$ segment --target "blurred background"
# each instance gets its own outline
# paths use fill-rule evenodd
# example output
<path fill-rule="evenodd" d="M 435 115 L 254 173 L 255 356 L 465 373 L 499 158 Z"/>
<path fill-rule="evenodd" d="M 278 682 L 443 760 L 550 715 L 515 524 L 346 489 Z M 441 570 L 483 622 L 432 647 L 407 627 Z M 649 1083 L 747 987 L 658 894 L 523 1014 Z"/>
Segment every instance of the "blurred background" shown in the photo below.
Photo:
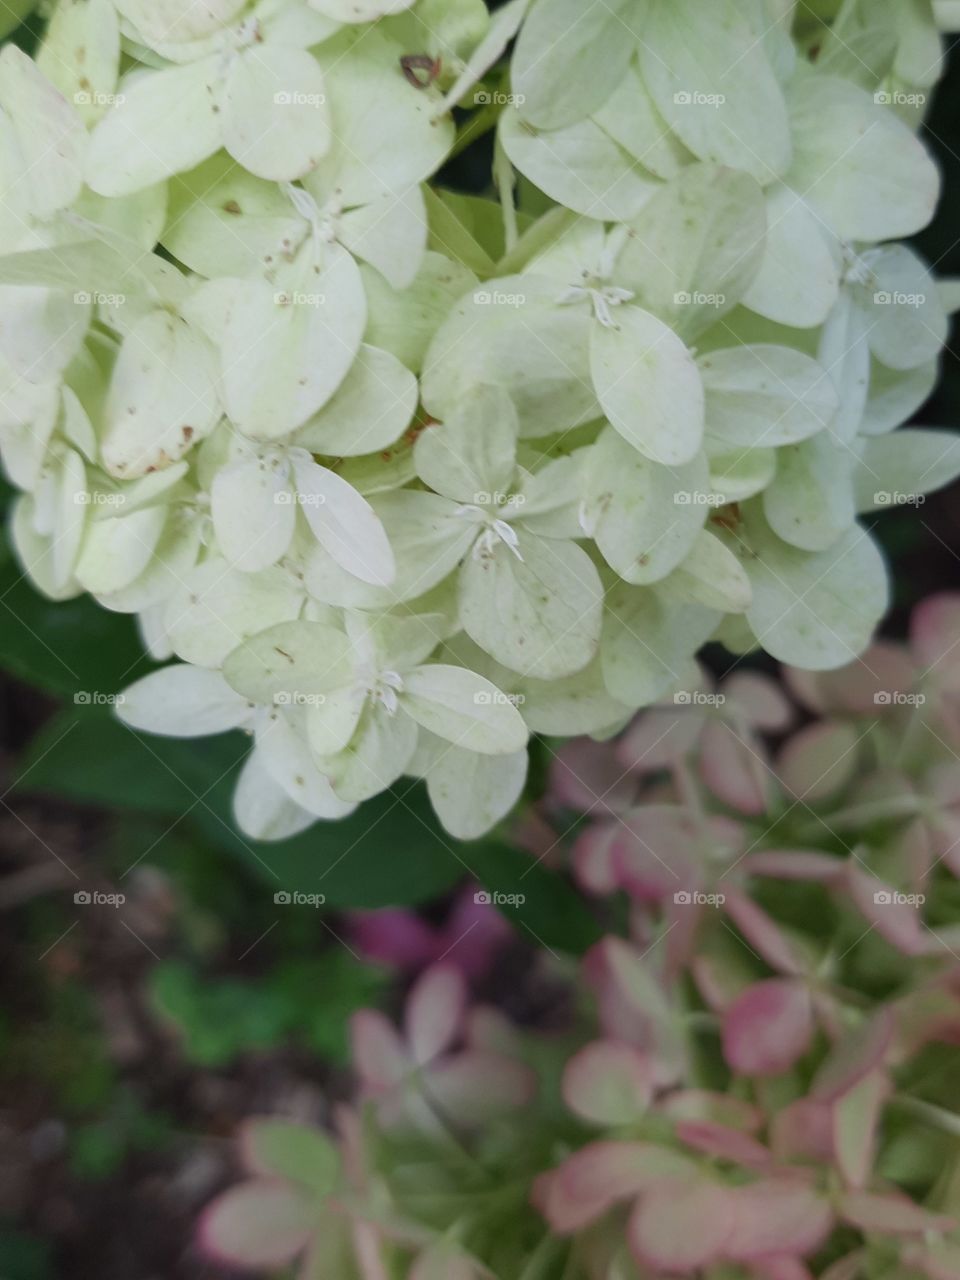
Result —
<path fill-rule="evenodd" d="M 5 915 L 0 955 L 0 1280 L 186 1280 L 215 1274 L 191 1245 L 197 1210 L 231 1177 L 235 1128 L 244 1115 L 275 1112 L 321 1121 L 344 1086 L 346 1021 L 353 1009 L 387 998 L 393 979 L 375 960 L 378 938 L 400 936 L 409 959 L 453 945 L 477 987 L 519 1017 L 550 1018 L 550 983 L 516 982 L 528 954 L 521 935 L 506 951 L 485 946 L 503 927 L 491 908 L 475 908 L 473 878 L 508 892 L 530 864 L 521 849 L 490 840 L 458 848 L 438 830 L 420 789 L 405 783 L 345 823 L 315 829 L 281 845 L 258 846 L 236 835 L 228 803 L 246 740 L 236 734 L 194 743 L 140 737 L 123 729 L 112 716 L 112 697 L 148 668 L 131 619 L 107 613 L 87 599 L 53 605 L 32 592 L 5 541 L 0 548 L 0 907 Z M 960 504 L 956 489 L 871 519 L 889 555 L 895 603 L 885 629 L 899 636 L 910 607 L 928 593 L 960 583 Z M 955 49 L 924 133 L 942 167 L 946 187 L 937 220 L 915 243 L 940 275 L 960 275 L 960 51 Z M 548 946 L 588 927 L 560 885 L 547 876 L 524 920 Z M 939 389 L 916 419 L 925 426 L 960 423 L 960 358 L 948 348 Z M 457 190 L 482 191 L 491 165 L 487 138 L 457 158 L 440 180 Z M 358 916 L 357 911 L 416 905 L 424 925 L 412 936 L 404 917 Z M 14 38 L 29 48 L 32 32 L 26 26 Z M 5 512 L 14 494 L 4 483 L 0 496 Z M 323 907 L 293 897 L 324 894 Z"/>

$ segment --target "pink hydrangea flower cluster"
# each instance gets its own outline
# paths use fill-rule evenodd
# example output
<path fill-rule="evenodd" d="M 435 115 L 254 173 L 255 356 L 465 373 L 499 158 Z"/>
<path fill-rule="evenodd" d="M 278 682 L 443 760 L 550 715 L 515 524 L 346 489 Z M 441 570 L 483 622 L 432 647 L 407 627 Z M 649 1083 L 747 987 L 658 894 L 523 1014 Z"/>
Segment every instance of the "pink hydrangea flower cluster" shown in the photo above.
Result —
<path fill-rule="evenodd" d="M 960 1276 L 960 1118 L 956 1104 L 960 1008 L 960 769 L 960 594 L 932 597 L 915 612 L 907 645 L 879 642 L 850 669 L 822 674 L 786 672 L 782 682 L 742 670 L 716 685 L 707 681 L 646 712 L 615 741 L 569 743 L 560 753 L 536 823 L 556 830 L 542 853 L 568 850 L 574 876 L 611 928 L 569 976 L 576 1011 L 564 1033 L 511 1026 L 495 1009 L 468 1006 L 465 977 L 449 960 L 432 964 L 411 988 L 400 1032 L 379 1012 L 358 1014 L 353 1027 L 358 1104 L 339 1113 L 337 1140 L 271 1119 L 251 1124 L 244 1147 L 251 1178 L 213 1203 L 201 1229 L 206 1249 L 230 1261 L 268 1268 L 297 1260 L 299 1280 L 660 1280 L 679 1275 L 725 1280 L 952 1280 Z"/>

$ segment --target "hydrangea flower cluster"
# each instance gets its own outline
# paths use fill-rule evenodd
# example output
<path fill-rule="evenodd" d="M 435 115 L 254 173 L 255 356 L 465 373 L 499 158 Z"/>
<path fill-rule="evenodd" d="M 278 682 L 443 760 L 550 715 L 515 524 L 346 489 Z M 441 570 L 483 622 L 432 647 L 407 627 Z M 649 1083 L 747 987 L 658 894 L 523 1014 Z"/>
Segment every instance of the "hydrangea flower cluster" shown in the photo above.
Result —
<path fill-rule="evenodd" d="M 930 5 L 870 0 L 795 8 L 785 0 L 512 1 L 492 15 L 475 0 L 60 0 L 34 60 L 10 45 L 0 55 L 3 257 L 0 261 L 0 451 L 20 498 L 13 531 L 22 564 L 40 590 L 59 600 L 86 590 L 106 608 L 136 615 L 151 656 L 180 659 L 127 691 L 121 714 L 135 728 L 186 736 L 243 727 L 256 739 L 236 791 L 237 822 L 252 836 L 278 839 L 349 811 L 406 775 L 424 778 L 441 821 L 456 837 L 478 837 L 509 811 L 524 788 L 529 733 L 609 735 L 678 682 L 709 637 L 818 671 L 845 664 L 865 647 L 887 601 L 885 564 L 857 514 L 918 497 L 960 473 L 960 449 L 941 431 L 895 432 L 931 391 L 954 296 L 899 239 L 925 226 L 935 209 L 939 175 L 915 132 L 942 56 Z M 495 121 L 494 199 L 467 198 L 427 185 L 454 150 Z M 457 136 L 453 107 L 476 108 Z"/>
<path fill-rule="evenodd" d="M 960 941 L 955 924 L 960 866 L 960 594 L 927 600 L 914 617 L 909 646 L 878 644 L 850 669 L 823 675 L 788 670 L 785 688 L 760 675 L 740 674 L 696 698 L 651 709 L 614 743 L 574 743 L 557 767 L 545 809 L 565 835 L 572 814 L 586 814 L 571 842 L 574 874 L 623 927 L 589 950 L 578 975 L 551 962 L 552 981 L 572 985 L 569 1025 L 548 1032 L 514 1027 L 495 1009 L 468 1006 L 465 979 L 449 960 L 432 964 L 411 988 L 400 1032 L 380 1013 L 359 1013 L 352 1025 L 358 1104 L 338 1113 L 338 1140 L 274 1119 L 251 1123 L 243 1146 L 250 1179 L 215 1200 L 200 1235 L 210 1253 L 228 1262 L 269 1268 L 297 1261 L 302 1280 L 333 1274 L 346 1280 L 665 1280 L 676 1275 L 721 1280 L 950 1280 L 960 1274 L 960 1123 L 956 1111 L 956 1047 L 960 1040 Z"/>

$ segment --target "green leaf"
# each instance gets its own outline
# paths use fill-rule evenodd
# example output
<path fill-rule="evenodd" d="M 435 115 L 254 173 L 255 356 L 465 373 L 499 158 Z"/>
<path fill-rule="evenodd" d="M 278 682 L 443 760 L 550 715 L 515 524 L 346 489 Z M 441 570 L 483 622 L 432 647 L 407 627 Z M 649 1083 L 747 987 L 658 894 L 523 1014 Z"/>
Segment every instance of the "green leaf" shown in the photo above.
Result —
<path fill-rule="evenodd" d="M 540 866 L 526 854 L 503 844 L 490 841 L 478 846 L 467 846 L 466 852 L 476 875 L 506 917 L 529 939 L 557 952 L 581 954 L 602 938 L 602 931 L 580 896 L 564 878 Z"/>
<path fill-rule="evenodd" d="M 105 611 L 87 596 L 60 603 L 43 598 L 31 586 L 5 548 L 0 554 L 0 667 L 19 679 L 38 686 L 46 691 L 71 696 L 83 693 L 113 693 L 147 671 L 151 665 L 144 655 L 132 617 Z"/>

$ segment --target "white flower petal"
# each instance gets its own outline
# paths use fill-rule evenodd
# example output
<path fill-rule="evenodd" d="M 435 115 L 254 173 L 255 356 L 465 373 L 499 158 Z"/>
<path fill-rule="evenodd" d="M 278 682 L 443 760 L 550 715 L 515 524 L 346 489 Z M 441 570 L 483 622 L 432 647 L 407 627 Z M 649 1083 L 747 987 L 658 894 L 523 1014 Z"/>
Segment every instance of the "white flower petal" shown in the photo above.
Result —
<path fill-rule="evenodd" d="M 399 439 L 411 423 L 417 409 L 418 387 L 416 377 L 389 352 L 364 344 L 360 348 L 355 361 L 333 398 L 295 434 L 291 442 L 310 451 L 338 457 L 355 457 L 385 449 Z"/>
<path fill-rule="evenodd" d="M 225 82 L 221 100 L 221 125 L 224 147 L 235 160 L 257 176 L 272 181 L 293 181 L 313 170 L 330 147 L 330 129 L 324 77 L 314 57 L 307 51 L 267 43 L 247 48 L 233 64 Z"/>
<path fill-rule="evenodd" d="M 528 767 L 528 754 L 526 750 L 504 755 L 488 756 L 444 743 L 427 775 L 427 787 L 430 801 L 442 824 L 449 834 L 460 840 L 473 840 L 482 837 L 507 816 L 520 799 L 525 785 Z"/>
<path fill-rule="evenodd" d="M 242 832 L 253 839 L 269 841 L 283 840 L 301 833 L 316 822 L 315 815 L 293 801 L 267 770 L 263 762 L 262 752 L 255 749 L 249 753 L 239 776 L 233 798 L 233 812 L 238 826 Z"/>
<path fill-rule="evenodd" d="M 126 689 L 117 707 L 118 717 L 133 728 L 162 735 L 181 737 L 207 736 L 242 726 L 250 717 L 250 704 L 229 686 L 220 673 L 188 665 L 173 665 L 152 673 Z"/>
<path fill-rule="evenodd" d="M 373 586 L 389 586 L 396 576 L 395 560 L 383 525 L 368 502 L 349 484 L 335 473 L 306 458 L 296 457 L 293 463 L 294 478 L 305 516 L 315 536 L 335 562 L 350 574 Z"/>
<path fill-rule="evenodd" d="M 528 735 L 522 716 L 506 696 L 485 678 L 465 668 L 439 664 L 430 664 L 419 667 L 405 677 L 400 704 L 419 725 L 465 749 L 491 755 L 511 754 L 526 747 Z"/>
<path fill-rule="evenodd" d="M 293 536 L 296 514 L 294 496 L 284 467 L 278 467 L 258 458 L 249 458 L 218 470 L 211 487 L 211 509 L 218 546 L 227 561 L 242 572 L 256 572 L 270 567 L 286 552 Z"/>

